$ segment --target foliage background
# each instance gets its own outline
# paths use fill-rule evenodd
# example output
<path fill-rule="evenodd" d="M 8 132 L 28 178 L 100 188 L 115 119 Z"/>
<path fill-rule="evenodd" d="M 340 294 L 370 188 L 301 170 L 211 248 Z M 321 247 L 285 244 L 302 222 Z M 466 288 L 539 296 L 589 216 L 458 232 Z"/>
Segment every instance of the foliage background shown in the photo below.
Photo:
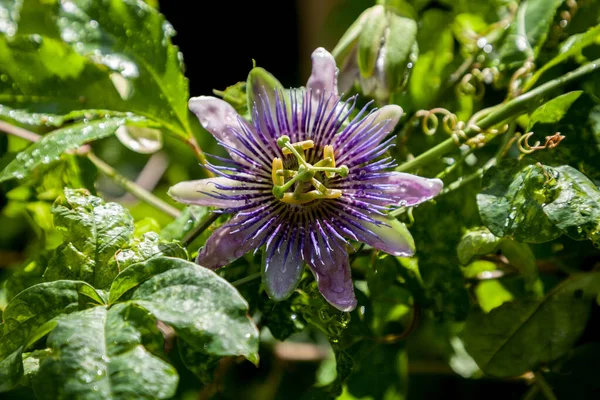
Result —
<path fill-rule="evenodd" d="M 341 389 L 343 399 L 502 398 L 544 398 L 549 392 L 540 382 L 547 383 L 557 398 L 597 398 L 599 387 L 594 373 L 598 366 L 599 309 L 593 298 L 598 294 L 598 245 L 600 164 L 599 151 L 598 73 L 545 94 L 542 101 L 553 100 L 551 107 L 537 109 L 541 102 L 525 104 L 526 116 L 508 118 L 510 132 L 479 149 L 456 151 L 418 168 L 419 175 L 435 176 L 453 165 L 444 176 L 445 185 L 456 183 L 456 190 L 414 210 L 411 230 L 419 248 L 418 261 L 379 257 L 369 251 L 356 254 L 353 270 L 361 306 L 349 316 L 336 313 L 321 300 L 308 278 L 301 284 L 302 294 L 278 305 L 267 300 L 257 280 L 239 281 L 259 270 L 259 259 L 247 256 L 219 273 L 237 286 L 262 328 L 259 367 L 241 358 L 183 360 L 179 352 L 171 349 L 160 356 L 174 365 L 180 378 L 175 398 L 327 398 Z M 389 101 L 401 104 L 409 117 L 418 110 L 445 107 L 466 122 L 476 111 L 498 104 L 524 90 L 556 78 L 598 57 L 599 1 L 589 0 L 575 2 L 529 0 L 531 14 L 526 20 L 538 70 L 569 49 L 563 45 L 576 34 L 573 54 L 540 76 L 528 70 L 517 80 L 515 94 L 510 79 L 526 62 L 528 54 L 519 51 L 511 32 L 493 24 L 525 10 L 512 1 L 414 1 L 388 1 L 400 15 L 418 20 L 418 58 L 406 86 L 395 89 Z M 172 39 L 183 53 L 191 95 L 201 95 L 245 80 L 253 59 L 280 79 L 285 86 L 299 86 L 309 73 L 309 53 L 320 44 L 331 50 L 348 27 L 372 2 L 357 0 L 323 1 L 215 3 L 210 6 L 172 1 L 160 3 L 160 9 L 179 33 Z M 50 211 L 65 187 L 86 188 L 107 201 L 117 201 L 129 208 L 135 227 L 117 248 L 133 249 L 130 262 L 145 260 L 138 242 L 151 241 L 144 233 L 161 232 L 162 240 L 181 239 L 181 225 L 160 231 L 173 219 L 129 195 L 86 158 L 66 154 L 57 161 L 34 169 L 24 181 L 11 180 L 0 187 L 0 279 L 8 282 L 0 296 L 0 310 L 20 290 L 40 281 L 41 265 L 52 265 L 52 249 L 72 243 L 79 251 L 86 246 L 56 231 L 57 213 Z M 111 133 L 98 134 L 93 153 L 127 178 L 134 181 L 151 158 L 154 173 L 165 171 L 152 193 L 168 202 L 165 190 L 178 181 L 203 177 L 193 151 L 174 135 L 163 135 L 164 147 L 152 157 L 125 148 Z M 448 138 L 441 128 L 433 135 L 424 135 L 418 120 L 403 119 L 396 156 L 400 161 L 418 155 Z M 559 131 L 567 138 L 554 149 L 539 150 L 525 157 L 505 136 L 534 131 L 531 143 Z M 56 34 L 41 10 L 54 2 L 41 0 L 22 21 L 35 21 L 34 25 L 21 25 L 19 33 L 38 33 L 51 38 Z M 148 117 L 171 121 L 162 99 L 151 89 L 148 103 L 127 104 L 117 111 L 149 112 Z M 0 139 L 0 167 L 4 168 L 29 143 L 2 135 Z M 204 151 L 220 154 L 213 140 L 192 119 L 180 133 L 193 133 Z M 475 59 L 462 74 L 476 76 L 456 90 L 445 85 L 471 56 Z M 0 395 L 4 398 L 34 398 L 31 389 L 23 387 Z M 55 127 L 20 119 L 26 128 L 44 135 Z M 159 253 L 185 258 L 180 247 L 161 247 Z M 50 56 L 37 73 L 62 68 Z M 60 331 L 31 348 L 42 351 L 58 338 Z M 115 54 L 139 54 L 138 48 L 115 46 Z M 560 200 L 561 190 L 583 200 L 573 204 Z M 498 167 L 486 164 L 507 144 Z M 187 247 L 191 253 L 207 238 L 205 233 Z M 506 349 L 493 361 L 486 359 L 490 349 Z M 0 48 L 1 68 L 7 68 L 6 48 Z M 2 85 L 0 104 L 8 105 L 3 97 L 13 89 Z M 494 46 L 489 50 L 477 40 L 483 36 Z M 0 119 L 15 123 L 5 108 Z M 23 42 L 17 50 L 26 52 L 31 42 Z M 161 346 L 144 345 L 158 355 Z M 96 92 L 99 105 L 111 99 L 99 96 Z M 170 337 L 177 350 L 184 344 Z M 569 11 L 567 27 L 560 26 Z M 585 32 L 592 39 L 581 44 Z M 152 122 L 136 122 L 156 129 Z M 405 213 L 399 218 L 410 224 Z M 195 210 L 202 218 L 206 210 Z"/>

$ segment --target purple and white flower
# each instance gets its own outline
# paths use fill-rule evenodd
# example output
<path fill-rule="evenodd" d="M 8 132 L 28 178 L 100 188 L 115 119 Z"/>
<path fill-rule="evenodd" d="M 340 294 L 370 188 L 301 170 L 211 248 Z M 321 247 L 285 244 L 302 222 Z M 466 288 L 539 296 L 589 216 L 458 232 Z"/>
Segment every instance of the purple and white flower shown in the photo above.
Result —
<path fill-rule="evenodd" d="M 341 310 L 348 311 L 357 307 L 347 249 L 351 241 L 363 242 L 377 249 L 396 256 L 411 256 L 415 250 L 413 238 L 403 224 L 387 216 L 390 207 L 413 206 L 435 197 L 442 189 L 442 181 L 391 171 L 396 164 L 386 153 L 395 141 L 390 134 L 403 112 L 399 106 L 389 105 L 370 111 L 364 106 L 354 117 L 356 98 L 341 100 L 337 92 L 337 69 L 333 56 L 321 47 L 312 54 L 313 69 L 306 88 L 282 90 L 276 79 L 262 69 L 256 68 L 249 76 L 252 122 L 246 122 L 228 103 L 215 97 L 203 96 L 190 99 L 189 106 L 203 125 L 229 153 L 231 160 L 220 159 L 226 166 L 205 165 L 218 177 L 178 183 L 168 193 L 182 203 L 216 207 L 235 216 L 214 232 L 199 253 L 196 261 L 205 268 L 216 269 L 226 265 L 250 251 L 264 248 L 263 277 L 268 295 L 275 300 L 285 299 L 295 290 L 306 263 L 314 275 L 321 293 L 329 303 Z"/>

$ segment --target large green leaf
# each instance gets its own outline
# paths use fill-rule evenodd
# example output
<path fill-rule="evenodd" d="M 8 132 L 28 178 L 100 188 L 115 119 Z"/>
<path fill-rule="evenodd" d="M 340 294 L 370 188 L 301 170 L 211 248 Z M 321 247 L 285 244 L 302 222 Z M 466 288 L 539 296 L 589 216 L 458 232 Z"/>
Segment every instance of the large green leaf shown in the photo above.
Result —
<path fill-rule="evenodd" d="M 187 79 L 183 76 L 181 56 L 170 40 L 175 33 L 174 29 L 157 10 L 138 0 L 68 0 L 59 2 L 58 25 L 63 39 L 73 45 L 74 49 L 94 62 L 102 64 L 114 72 L 110 76 L 122 86 L 122 96 L 127 102 L 130 110 L 157 120 L 174 133 L 187 137 L 192 136 L 187 101 L 189 96 Z"/>
<path fill-rule="evenodd" d="M 580 97 L 583 92 L 581 91 L 574 91 L 556 97 L 537 108 L 531 115 L 528 124 L 528 131 L 530 131 L 534 128 L 536 124 L 554 124 L 563 119 L 574 102 Z"/>
<path fill-rule="evenodd" d="M 516 376 L 562 356 L 572 347 L 586 326 L 592 301 L 600 291 L 600 273 L 590 273 L 572 277 L 554 288 L 542 300 L 522 299 L 505 303 L 486 314 L 480 311 L 471 312 L 462 336 L 467 350 L 484 372 L 496 376 Z"/>
<path fill-rule="evenodd" d="M 59 318 L 55 327 L 48 337 L 47 344 L 51 351 L 51 355 L 44 358 L 40 365 L 38 374 L 32 382 L 37 398 L 50 400 L 75 398 L 80 399 L 165 399 L 173 397 L 177 387 L 178 377 L 176 369 L 157 356 L 153 355 L 151 351 L 162 352 L 162 335 L 156 326 L 156 320 L 144 310 L 132 304 L 119 304 L 109 310 L 105 307 L 97 307 Z"/>
<path fill-rule="evenodd" d="M 558 173 L 557 185 L 551 190 L 555 195 L 554 199 L 544 207 L 544 212 L 552 222 L 566 234 L 576 240 L 592 239 L 596 243 L 600 243 L 600 191 L 595 184 L 575 168 L 568 166 L 554 168 Z"/>
<path fill-rule="evenodd" d="M 481 217 L 484 223 L 495 236 L 502 237 L 510 237 L 520 242 L 536 243 L 549 241 L 561 235 L 561 231 L 550 221 L 544 212 L 543 208 L 550 197 L 549 191 L 553 183 L 553 169 L 544 166 L 534 165 L 523 166 L 515 163 L 506 163 L 490 170 L 485 176 L 483 182 L 484 189 L 477 196 L 477 201 Z"/>
<path fill-rule="evenodd" d="M 82 113 L 76 110 L 102 109 L 125 112 L 132 111 L 133 107 L 123 100 L 105 68 L 78 54 L 67 44 L 57 39 L 35 35 L 17 35 L 12 38 L 0 35 L 0 100 L 0 115 L 25 123 L 55 126 L 63 122 L 61 116 L 76 111 L 69 119 Z"/>
<path fill-rule="evenodd" d="M 3 313 L 3 322 L 0 326 L 0 379 L 0 391 L 9 390 L 20 381 L 23 371 L 21 356 L 24 349 L 49 331 L 54 326 L 46 324 L 51 320 L 59 315 L 73 312 L 103 303 L 102 299 L 94 289 L 86 283 L 75 281 L 57 281 L 55 282 L 37 284 L 21 292 L 10 301 Z"/>
<path fill-rule="evenodd" d="M 127 123 L 143 123 L 144 118 L 130 117 L 128 118 L 111 118 L 75 124 L 61 129 L 56 130 L 49 134 L 44 136 L 38 141 L 19 154 L 5 169 L 0 172 L 0 182 L 15 178 L 21 179 L 28 175 L 37 167 L 41 165 L 47 164 L 60 158 L 61 154 L 68 150 L 73 150 L 88 142 L 100 139 L 114 134 L 119 127 Z"/>
<path fill-rule="evenodd" d="M 557 65 L 573 57 L 581 56 L 581 51 L 590 46 L 596 44 L 596 45 L 600 44 L 600 24 L 583 33 L 572 35 L 560 46 L 559 54 L 536 71 L 534 75 L 526 82 L 525 89 L 532 87 L 537 81 L 543 73 Z"/>
<path fill-rule="evenodd" d="M 65 196 L 57 200 L 53 208 L 56 228 L 63 232 L 65 243 L 56 250 L 44 274 L 45 280 L 70 279 L 84 280 L 99 288 L 107 288 L 119 271 L 117 263 L 109 263 L 117 251 L 128 244 L 133 234 L 134 229 L 133 220 L 127 210 L 117 203 L 106 203 L 101 198 L 93 196 L 84 190 L 65 189 Z"/>
<path fill-rule="evenodd" d="M 204 354 L 216 356 L 241 355 L 256 363 L 258 359 L 258 330 L 248 315 L 248 304 L 233 286 L 213 272 L 188 261 L 173 258 L 159 257 L 129 267 L 116 277 L 110 289 L 109 303 L 113 303 L 126 298 L 147 309 L 158 319 L 173 327 L 179 337 L 194 349 Z"/>
<path fill-rule="evenodd" d="M 517 65 L 529 58 L 536 58 L 540 50 L 546 39 L 558 7 L 562 4 L 564 0 L 524 0 L 520 5 L 515 20 L 510 26 L 503 42 L 499 50 L 499 54 L 503 63 L 510 65 Z"/>
<path fill-rule="evenodd" d="M 110 263 L 116 264 L 118 272 L 123 270 L 131 265 L 161 256 L 171 257 L 187 259 L 187 252 L 178 243 L 161 240 L 156 232 L 149 232 L 144 234 L 142 238 L 133 240 L 127 247 L 119 250 L 111 260 Z"/>

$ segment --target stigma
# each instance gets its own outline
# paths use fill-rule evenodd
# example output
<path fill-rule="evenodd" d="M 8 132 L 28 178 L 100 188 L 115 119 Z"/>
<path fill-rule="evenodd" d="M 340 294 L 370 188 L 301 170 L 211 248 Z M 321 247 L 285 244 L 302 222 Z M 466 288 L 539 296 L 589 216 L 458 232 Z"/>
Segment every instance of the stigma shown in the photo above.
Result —
<path fill-rule="evenodd" d="M 305 151 L 314 148 L 314 142 L 310 140 L 292 143 L 289 137 L 284 135 L 277 140 L 277 144 L 281 148 L 284 155 L 294 155 L 298 162 L 297 170 L 289 170 L 284 168 L 282 159 L 277 157 L 273 159 L 272 166 L 273 195 L 282 202 L 289 204 L 304 204 L 323 199 L 335 199 L 342 196 L 342 191 L 338 189 L 330 189 L 323 183 L 336 176 L 346 177 L 350 171 L 346 165 L 336 167 L 333 147 L 327 144 L 323 149 L 323 159 L 313 165 L 306 161 Z"/>

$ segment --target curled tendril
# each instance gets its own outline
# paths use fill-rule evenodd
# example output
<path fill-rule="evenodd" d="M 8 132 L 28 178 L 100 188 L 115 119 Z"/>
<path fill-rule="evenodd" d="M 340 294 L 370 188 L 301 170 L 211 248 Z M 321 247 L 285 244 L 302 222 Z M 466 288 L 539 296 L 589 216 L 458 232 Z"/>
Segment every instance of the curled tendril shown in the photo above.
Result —
<path fill-rule="evenodd" d="M 442 120 L 442 126 L 445 132 L 450 135 L 453 140 L 458 146 L 463 142 L 472 148 L 481 147 L 486 144 L 486 135 L 496 135 L 504 133 L 508 130 L 508 123 L 499 128 L 490 128 L 486 130 L 482 130 L 476 123 L 481 117 L 490 111 L 490 109 L 483 109 L 473 115 L 465 125 L 465 121 L 460 121 L 455 114 L 443 108 L 435 108 L 430 110 L 420 110 L 415 113 L 414 118 L 422 118 L 421 126 L 424 134 L 429 136 L 435 134 L 439 126 L 439 118 L 437 114 L 443 115 Z M 477 133 L 474 137 L 469 138 L 465 132 L 466 128 Z"/>
<path fill-rule="evenodd" d="M 521 86 L 525 78 L 526 78 L 532 73 L 535 68 L 535 64 L 534 64 L 532 59 L 529 59 L 524 62 L 523 66 L 515 71 L 510 80 L 508 88 L 508 97 L 512 98 L 516 97 L 521 94 Z"/>
<path fill-rule="evenodd" d="M 472 95 L 477 100 L 481 100 L 485 94 L 486 86 L 498 81 L 500 74 L 499 70 L 495 67 L 485 68 L 482 70 L 475 68 L 468 73 L 464 75 L 460 82 L 456 87 L 457 95 Z"/>
<path fill-rule="evenodd" d="M 429 110 L 420 110 L 415 113 L 415 117 L 422 118 L 422 127 L 423 133 L 429 136 L 435 134 L 439 126 L 439 117 L 435 114 L 439 114 L 443 115 L 442 124 L 444 131 L 450 135 L 457 145 L 459 145 L 461 139 L 468 139 L 464 131 L 465 127 L 465 123 L 463 121 L 459 121 L 457 116 L 444 108 L 436 108 Z"/>
<path fill-rule="evenodd" d="M 540 141 L 536 141 L 532 147 L 528 142 L 529 138 L 534 134 L 534 132 L 530 132 L 521 136 L 518 141 L 518 146 L 520 151 L 525 154 L 530 154 L 538 150 L 546 149 L 550 149 L 556 147 L 566 137 L 559 132 L 557 132 L 553 135 L 545 137 L 546 141 L 542 146 Z"/>

